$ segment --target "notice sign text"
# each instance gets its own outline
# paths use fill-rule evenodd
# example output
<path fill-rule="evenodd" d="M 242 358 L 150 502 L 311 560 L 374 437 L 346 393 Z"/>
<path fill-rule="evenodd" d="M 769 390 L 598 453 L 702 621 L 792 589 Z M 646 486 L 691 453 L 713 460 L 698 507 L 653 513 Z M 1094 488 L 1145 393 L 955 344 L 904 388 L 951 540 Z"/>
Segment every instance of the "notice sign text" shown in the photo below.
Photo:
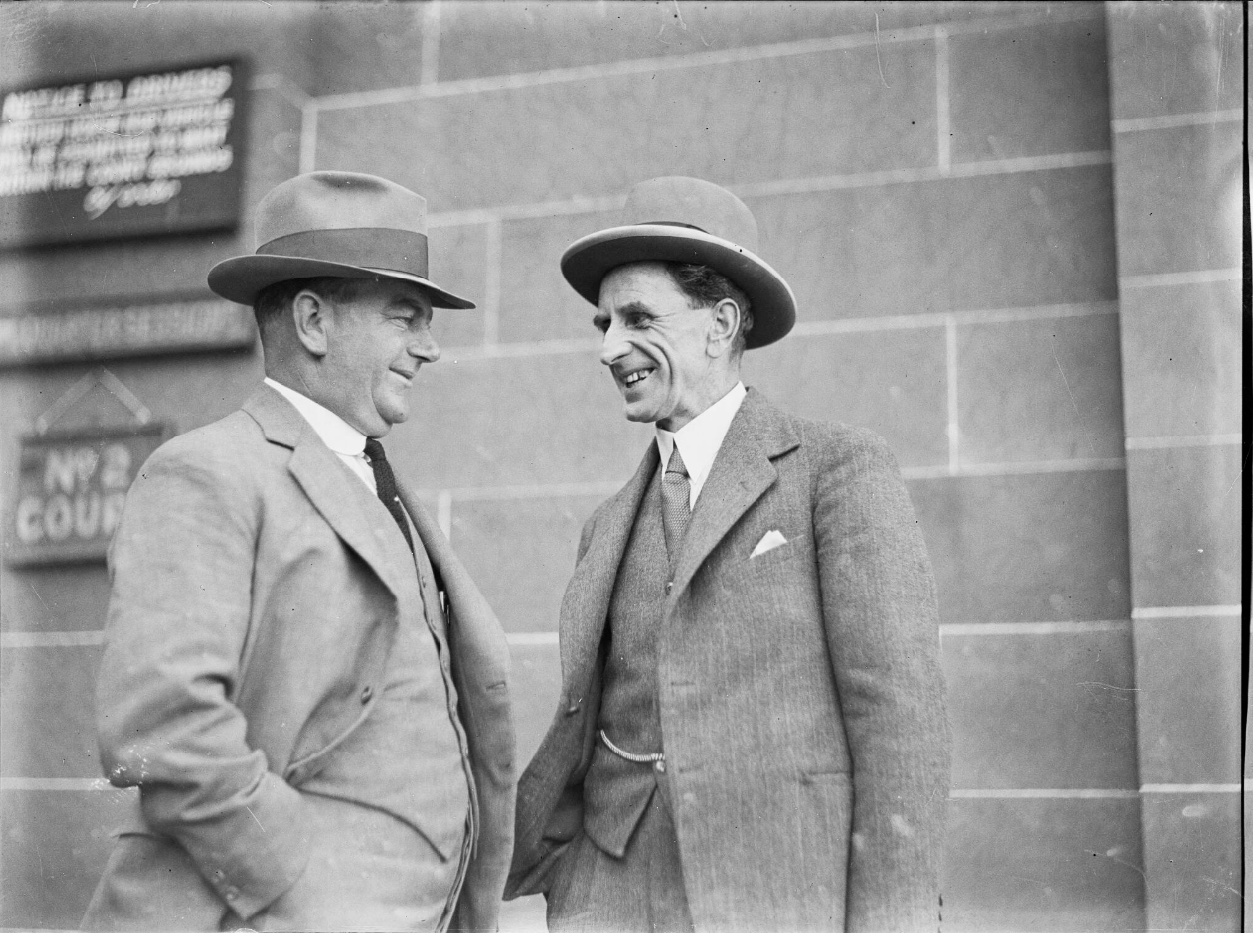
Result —
<path fill-rule="evenodd" d="M 101 429 L 80 432 L 22 438 L 16 500 L 12 505 L 8 561 L 13 566 L 103 559 L 111 538 L 119 522 L 126 493 L 137 474 L 139 467 L 164 439 L 165 429 L 160 424 L 131 428 Z"/>
<path fill-rule="evenodd" d="M 0 99 L 0 247 L 84 241 L 124 236 L 231 228 L 237 223 L 242 172 L 243 63 L 235 61 L 2 92 Z"/>

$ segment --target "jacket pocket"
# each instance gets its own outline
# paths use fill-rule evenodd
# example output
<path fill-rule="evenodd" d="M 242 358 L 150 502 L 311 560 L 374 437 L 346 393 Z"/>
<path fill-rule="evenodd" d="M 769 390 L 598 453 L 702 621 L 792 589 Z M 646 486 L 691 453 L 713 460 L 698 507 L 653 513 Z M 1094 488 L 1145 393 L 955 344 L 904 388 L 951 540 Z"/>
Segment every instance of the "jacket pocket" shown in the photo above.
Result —
<path fill-rule="evenodd" d="M 346 740 L 368 717 L 376 701 L 375 694 L 371 692 L 360 713 L 342 732 L 320 748 L 296 758 L 287 765 L 282 774 L 283 780 L 293 787 L 298 787 L 319 772 L 327 760 L 327 756 Z"/>

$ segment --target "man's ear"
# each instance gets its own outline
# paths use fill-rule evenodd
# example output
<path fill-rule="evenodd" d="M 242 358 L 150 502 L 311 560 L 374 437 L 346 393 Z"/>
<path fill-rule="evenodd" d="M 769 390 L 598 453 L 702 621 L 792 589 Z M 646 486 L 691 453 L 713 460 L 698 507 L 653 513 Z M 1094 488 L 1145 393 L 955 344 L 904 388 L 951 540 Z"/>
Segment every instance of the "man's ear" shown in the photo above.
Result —
<path fill-rule="evenodd" d="M 724 298 L 712 308 L 707 351 L 710 357 L 719 358 L 730 353 L 734 337 L 740 322 L 741 312 L 737 302 L 731 298 Z"/>
<path fill-rule="evenodd" d="M 331 308 L 326 299 L 309 289 L 301 289 L 292 301 L 291 312 L 297 338 L 305 349 L 312 355 L 319 358 L 326 355 L 328 348 L 328 333 L 330 324 Z"/>

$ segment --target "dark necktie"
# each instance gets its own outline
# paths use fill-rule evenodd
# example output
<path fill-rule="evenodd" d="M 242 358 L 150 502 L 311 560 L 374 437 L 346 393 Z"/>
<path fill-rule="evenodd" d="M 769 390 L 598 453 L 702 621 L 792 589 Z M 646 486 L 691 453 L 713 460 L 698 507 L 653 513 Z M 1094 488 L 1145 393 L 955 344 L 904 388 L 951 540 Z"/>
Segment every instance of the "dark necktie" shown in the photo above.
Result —
<path fill-rule="evenodd" d="M 365 453 L 369 459 L 376 483 L 377 495 L 396 521 L 406 541 L 411 552 L 415 551 L 407 517 L 400 502 L 394 473 L 386 458 L 383 446 L 377 439 L 367 437 L 365 443 Z"/>
<path fill-rule="evenodd" d="M 690 482 L 688 473 L 679 451 L 677 444 L 675 444 L 662 478 L 661 489 L 663 527 L 667 550 L 671 565 L 675 563 L 691 515 L 690 504 Z"/>

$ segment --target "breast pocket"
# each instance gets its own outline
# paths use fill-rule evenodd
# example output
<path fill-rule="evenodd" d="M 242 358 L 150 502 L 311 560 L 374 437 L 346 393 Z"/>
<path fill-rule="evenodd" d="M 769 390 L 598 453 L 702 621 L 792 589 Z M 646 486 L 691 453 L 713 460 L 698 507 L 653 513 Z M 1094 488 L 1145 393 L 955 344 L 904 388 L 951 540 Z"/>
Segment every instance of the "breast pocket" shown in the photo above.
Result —
<path fill-rule="evenodd" d="M 756 545 L 750 549 L 747 557 L 738 562 L 737 573 L 746 577 L 757 578 L 805 572 L 812 564 L 811 550 L 808 537 L 800 534 L 790 535 L 785 532 L 778 532 L 781 541 L 773 537 L 776 532 L 769 532 L 756 538 Z"/>

